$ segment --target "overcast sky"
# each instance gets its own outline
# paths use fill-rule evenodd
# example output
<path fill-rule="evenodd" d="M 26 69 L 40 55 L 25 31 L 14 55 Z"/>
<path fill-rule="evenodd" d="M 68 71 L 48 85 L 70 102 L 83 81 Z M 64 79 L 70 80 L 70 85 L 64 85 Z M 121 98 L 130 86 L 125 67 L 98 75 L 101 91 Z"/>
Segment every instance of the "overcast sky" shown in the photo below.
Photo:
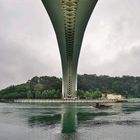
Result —
<path fill-rule="evenodd" d="M 53 75 L 61 77 L 62 74 L 61 69 L 61 63 L 55 34 L 52 25 L 48 16 L 40 0 L 0 0 L 0 89 L 6 87 L 10 85 L 17 84 L 25 82 L 35 76 Z M 139 76 L 140 74 L 140 15 L 140 0 L 99 0 L 90 20 L 86 30 L 83 42 L 79 61 L 78 72 L 80 74 L 88 73 L 89 74 L 106 75 L 115 76 L 130 75 Z"/>

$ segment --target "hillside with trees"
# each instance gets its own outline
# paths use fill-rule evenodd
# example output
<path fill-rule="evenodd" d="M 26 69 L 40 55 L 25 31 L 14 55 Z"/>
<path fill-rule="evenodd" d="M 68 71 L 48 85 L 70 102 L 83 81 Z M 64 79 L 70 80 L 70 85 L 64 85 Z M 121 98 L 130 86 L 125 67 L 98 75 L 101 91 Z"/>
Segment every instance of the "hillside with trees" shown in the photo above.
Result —
<path fill-rule="evenodd" d="M 94 74 L 90 75 L 86 74 L 82 75 L 78 75 L 78 86 L 77 84 L 78 89 L 77 94 L 78 98 L 83 99 L 89 99 L 100 98 L 103 92 L 104 94 L 111 93 L 120 94 L 127 97 L 140 97 L 140 77 L 129 76 L 117 77 L 112 77 L 104 75 L 98 76 Z M 52 76 L 52 77 L 47 76 L 37 77 L 38 76 L 34 77 L 30 80 L 23 84 L 19 85 L 14 85 L 0 91 L 0 99 L 61 99 L 62 97 L 62 93 L 61 89 L 62 85 L 62 80 L 63 79 Z"/>

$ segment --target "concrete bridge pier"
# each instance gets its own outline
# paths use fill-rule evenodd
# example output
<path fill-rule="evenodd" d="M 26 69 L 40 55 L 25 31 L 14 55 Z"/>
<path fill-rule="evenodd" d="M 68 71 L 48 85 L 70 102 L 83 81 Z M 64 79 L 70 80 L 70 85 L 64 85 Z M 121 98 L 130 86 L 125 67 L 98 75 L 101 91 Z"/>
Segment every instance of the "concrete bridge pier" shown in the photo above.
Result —
<path fill-rule="evenodd" d="M 56 35 L 58 43 L 61 58 L 62 68 L 63 77 L 62 84 L 62 94 L 64 99 L 74 99 L 78 96 L 76 96 L 77 86 L 77 71 L 78 61 L 82 43 L 83 38 L 86 27 L 89 19 L 96 4 L 98 0 L 42 0 L 42 1 L 47 12 L 50 18 L 54 28 Z"/>

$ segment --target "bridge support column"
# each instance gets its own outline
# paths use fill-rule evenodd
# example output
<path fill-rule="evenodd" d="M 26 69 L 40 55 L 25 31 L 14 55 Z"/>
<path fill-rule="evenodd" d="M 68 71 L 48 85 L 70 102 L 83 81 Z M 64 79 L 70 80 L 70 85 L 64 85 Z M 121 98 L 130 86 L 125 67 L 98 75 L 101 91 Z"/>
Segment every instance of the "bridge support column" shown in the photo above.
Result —
<path fill-rule="evenodd" d="M 78 96 L 76 96 L 77 86 L 77 68 L 80 51 L 84 34 L 88 21 L 96 4 L 98 0 L 42 0 L 43 3 L 49 15 L 53 25 L 56 35 L 59 47 L 59 49 L 61 57 L 63 76 L 62 83 L 62 90 L 63 98 L 66 99 L 74 99 Z"/>
<path fill-rule="evenodd" d="M 77 92 L 76 94 L 77 90 L 77 71 L 74 71 L 73 67 L 72 62 L 68 64 L 67 67 L 67 68 L 63 75 L 62 88 L 62 92 L 64 100 L 65 99 L 76 99 L 77 97 Z"/>

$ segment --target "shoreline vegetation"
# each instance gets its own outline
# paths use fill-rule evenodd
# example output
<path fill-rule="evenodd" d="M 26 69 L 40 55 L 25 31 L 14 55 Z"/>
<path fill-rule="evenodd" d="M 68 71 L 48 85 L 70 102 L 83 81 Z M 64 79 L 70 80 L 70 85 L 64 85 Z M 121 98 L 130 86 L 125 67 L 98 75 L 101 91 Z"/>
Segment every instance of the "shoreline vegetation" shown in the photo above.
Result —
<path fill-rule="evenodd" d="M 78 75 L 78 79 L 77 88 L 78 86 L 77 95 L 77 99 L 82 100 L 94 100 L 99 99 L 99 101 L 103 94 L 106 95 L 108 94 L 121 95 L 128 99 L 135 98 L 140 98 L 140 77 L 128 76 L 116 77 L 112 77 L 104 75 L 98 76 L 96 74 L 92 74 L 88 75 L 89 74 L 86 74 L 82 75 Z M 46 76 L 38 77 L 36 76 L 29 80 L 25 83 L 18 85 L 13 85 L 4 89 L 0 91 L 0 101 L 8 100 L 11 101 L 15 99 L 46 99 L 50 100 L 53 99 L 57 100 L 62 99 L 62 93 L 61 89 L 62 85 L 62 80 L 63 79 L 52 76 L 53 77 Z"/>

